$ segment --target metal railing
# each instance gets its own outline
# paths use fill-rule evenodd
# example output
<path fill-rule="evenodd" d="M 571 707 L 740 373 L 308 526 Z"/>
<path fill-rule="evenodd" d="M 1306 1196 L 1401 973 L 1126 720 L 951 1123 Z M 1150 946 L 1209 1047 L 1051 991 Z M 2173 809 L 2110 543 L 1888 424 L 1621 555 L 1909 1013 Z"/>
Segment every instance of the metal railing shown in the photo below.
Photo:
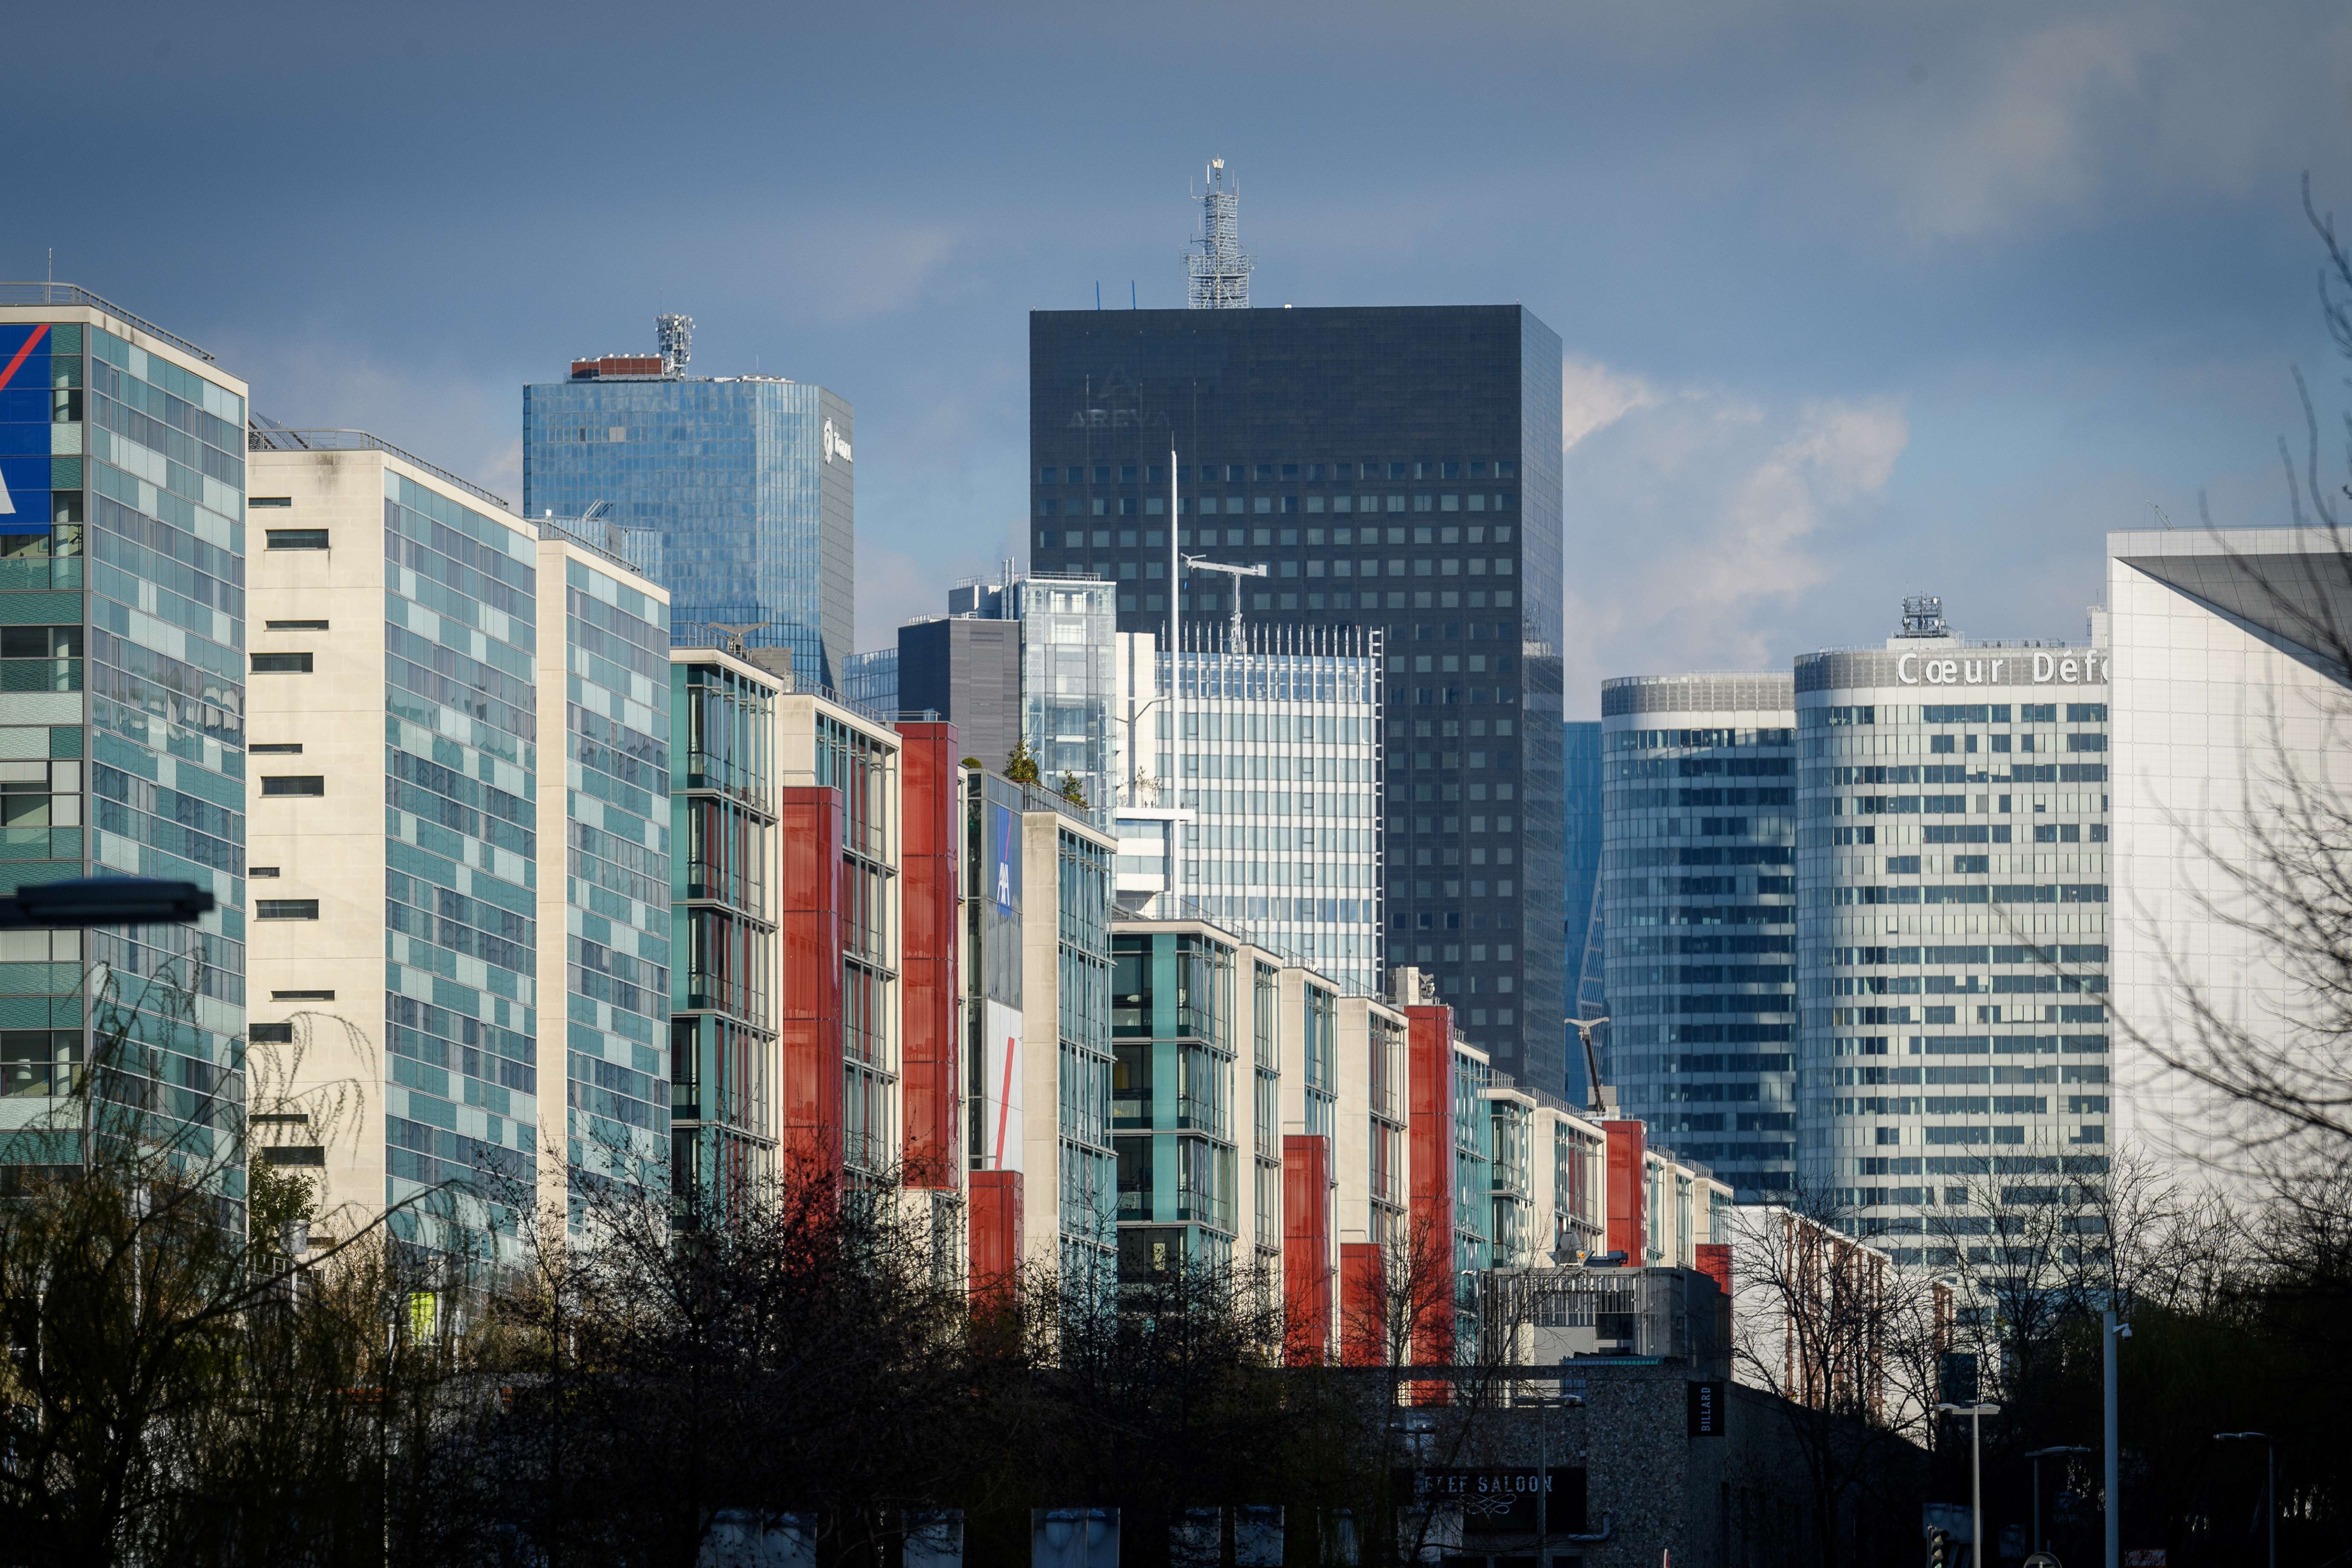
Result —
<path fill-rule="evenodd" d="M 370 433 L 351 429 L 289 428 L 256 422 L 248 422 L 248 451 L 299 451 L 379 450 L 512 514 L 514 509 L 508 500 L 436 465 L 425 461 Z"/>
<path fill-rule="evenodd" d="M 215 355 L 191 342 L 164 330 L 76 285 L 49 282 L 0 281 L 0 305 L 52 305 L 80 306 L 100 310 L 144 333 L 205 362 L 217 363 Z"/>

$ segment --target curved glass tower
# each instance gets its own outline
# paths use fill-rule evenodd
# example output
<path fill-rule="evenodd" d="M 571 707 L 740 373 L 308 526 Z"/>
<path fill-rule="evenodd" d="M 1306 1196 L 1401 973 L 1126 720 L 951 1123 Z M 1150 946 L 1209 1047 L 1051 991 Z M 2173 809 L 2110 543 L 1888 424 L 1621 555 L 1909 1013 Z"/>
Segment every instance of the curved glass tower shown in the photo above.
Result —
<path fill-rule="evenodd" d="M 1879 649 L 1815 653 L 1797 659 L 1799 861 L 1802 1182 L 1831 1193 L 1864 1236 L 1883 1237 L 1898 1262 L 1933 1265 L 1991 1261 L 1989 1208 L 2062 1203 L 2069 1177 L 2105 1174 L 2108 1118 L 2107 655 L 2104 646 L 1967 642 L 1943 633 L 1939 618 Z"/>

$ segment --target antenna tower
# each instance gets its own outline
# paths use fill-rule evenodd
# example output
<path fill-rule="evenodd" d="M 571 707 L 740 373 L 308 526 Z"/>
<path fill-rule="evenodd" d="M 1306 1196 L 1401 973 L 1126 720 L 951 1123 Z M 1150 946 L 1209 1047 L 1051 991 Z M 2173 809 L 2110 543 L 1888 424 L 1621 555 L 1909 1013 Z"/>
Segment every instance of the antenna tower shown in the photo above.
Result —
<path fill-rule="evenodd" d="M 1898 636 L 1907 638 L 1941 638 L 1950 636 L 1942 610 L 1940 595 L 1916 595 L 1906 596 L 1903 602 L 1902 629 Z"/>
<path fill-rule="evenodd" d="M 690 357 L 691 338 L 695 323 L 692 318 L 682 314 L 666 313 L 656 316 L 658 349 L 664 377 L 684 378 Z"/>
<path fill-rule="evenodd" d="M 1249 276 L 1255 262 L 1241 251 L 1237 229 L 1238 181 L 1227 174 L 1224 159 L 1214 159 L 1208 167 L 1203 199 L 1203 226 L 1197 250 L 1187 255 L 1189 277 L 1188 304 L 1191 309 L 1247 309 Z"/>

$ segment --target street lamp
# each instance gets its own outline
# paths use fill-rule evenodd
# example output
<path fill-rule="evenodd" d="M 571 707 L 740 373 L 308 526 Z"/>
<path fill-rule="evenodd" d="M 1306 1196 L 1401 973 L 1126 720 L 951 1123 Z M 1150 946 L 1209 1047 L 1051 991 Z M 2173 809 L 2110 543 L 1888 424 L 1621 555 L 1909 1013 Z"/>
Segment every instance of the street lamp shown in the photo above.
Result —
<path fill-rule="evenodd" d="M 214 893 L 193 883 L 131 877 L 103 877 L 67 879 L 28 886 L 0 899 L 0 930 L 190 922 L 216 906 Z"/>
<path fill-rule="evenodd" d="M 1971 1568 L 1981 1568 L 1984 1562 L 1980 1477 L 1980 1421 L 1982 1416 L 1999 1414 L 2000 1407 L 1993 1404 L 1956 1405 L 1938 1404 L 1937 1412 L 1969 1415 L 1971 1419 Z"/>
<path fill-rule="evenodd" d="M 2040 1461 L 2046 1458 L 2086 1455 L 2094 1451 L 2084 1447 L 2053 1446 L 2031 1452 L 2023 1456 L 2032 1462 L 2033 1488 L 2033 1529 L 2034 1549 L 2038 1554 L 2044 1550 L 2045 1543 L 2042 1530 Z"/>
<path fill-rule="evenodd" d="M 1548 1458 L 1548 1429 L 1541 1419 L 1541 1413 L 1554 1410 L 1583 1407 L 1585 1401 L 1581 1395 L 1534 1396 L 1524 1403 L 1538 1412 L 1538 1461 L 1537 1483 L 1538 1512 L 1536 1547 L 1536 1568 L 1544 1568 L 1549 1534 L 1548 1508 L 1549 1480 Z"/>
<path fill-rule="evenodd" d="M 2119 1321 L 2111 1299 L 2110 1306 L 2103 1311 L 2104 1466 L 2105 1568 L 2122 1568 L 2120 1542 L 2120 1488 L 2117 1342 L 2132 1338 L 2131 1325 Z"/>
<path fill-rule="evenodd" d="M 2275 1443 L 2270 1436 L 2260 1432 L 2215 1433 L 2215 1441 L 2251 1441 L 2264 1444 L 2266 1453 L 2266 1476 L 2265 1499 L 2268 1525 L 2268 1562 L 2271 1568 L 2276 1568 Z"/>

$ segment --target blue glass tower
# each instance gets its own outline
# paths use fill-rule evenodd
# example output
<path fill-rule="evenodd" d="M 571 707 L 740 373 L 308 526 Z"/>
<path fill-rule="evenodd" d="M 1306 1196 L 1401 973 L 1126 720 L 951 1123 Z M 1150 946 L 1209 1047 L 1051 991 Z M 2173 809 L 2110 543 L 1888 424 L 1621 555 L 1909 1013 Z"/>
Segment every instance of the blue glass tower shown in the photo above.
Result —
<path fill-rule="evenodd" d="M 746 646 L 790 648 L 795 678 L 830 689 L 842 685 L 852 644 L 854 595 L 853 411 L 846 402 L 820 387 L 773 377 L 688 378 L 684 345 L 665 321 L 665 353 L 575 361 L 569 380 L 524 388 L 524 500 L 528 517 L 566 520 L 574 531 L 602 524 L 615 549 L 669 590 L 677 643 L 685 646 L 726 646 L 718 626 L 742 627 Z"/>

